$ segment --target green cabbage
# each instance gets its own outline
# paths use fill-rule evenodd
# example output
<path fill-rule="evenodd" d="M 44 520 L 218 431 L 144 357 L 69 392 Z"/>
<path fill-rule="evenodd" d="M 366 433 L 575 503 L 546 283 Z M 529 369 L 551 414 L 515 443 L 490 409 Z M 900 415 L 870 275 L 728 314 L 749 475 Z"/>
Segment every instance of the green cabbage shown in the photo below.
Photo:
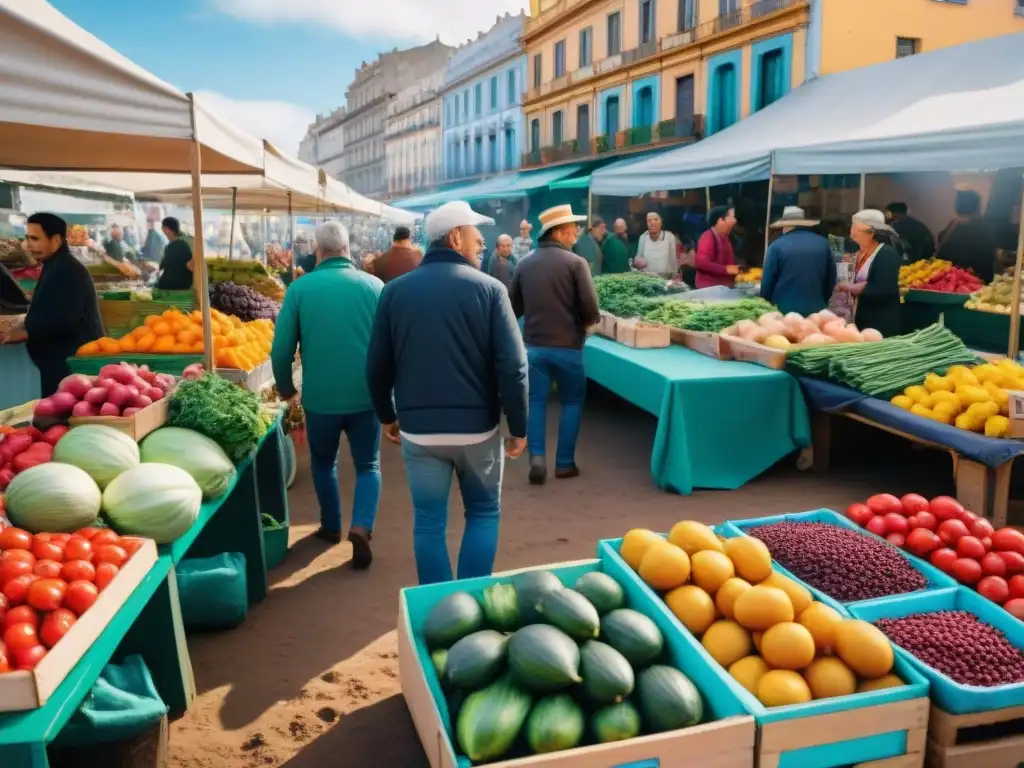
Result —
<path fill-rule="evenodd" d="M 108 485 L 102 496 L 102 508 L 113 528 L 123 535 L 135 535 L 151 538 L 159 544 L 169 544 L 186 532 L 197 519 L 202 502 L 202 492 L 192 477 L 183 469 L 165 464 L 144 463 L 121 474 Z"/>
<path fill-rule="evenodd" d="M 141 445 L 141 459 L 143 463 L 161 463 L 178 467 L 189 473 L 202 490 L 204 498 L 209 499 L 219 497 L 227 491 L 235 477 L 235 467 L 221 446 L 210 438 L 192 430 L 175 427 L 166 427 L 155 431 L 145 438 Z"/>
<path fill-rule="evenodd" d="M 7 488 L 5 496 L 8 516 L 15 525 L 33 533 L 50 532 L 56 533 L 71 532 L 94 524 L 99 514 L 101 502 L 101 493 L 95 481 L 83 470 L 69 464 L 49 462 L 27 469 L 15 476 Z"/>
<path fill-rule="evenodd" d="M 140 454 L 138 446 L 132 437 L 114 428 L 101 425 L 82 425 L 74 427 L 60 439 L 54 449 L 53 460 L 78 467 L 83 470 L 103 489 L 115 478 L 123 472 L 140 464 Z"/>

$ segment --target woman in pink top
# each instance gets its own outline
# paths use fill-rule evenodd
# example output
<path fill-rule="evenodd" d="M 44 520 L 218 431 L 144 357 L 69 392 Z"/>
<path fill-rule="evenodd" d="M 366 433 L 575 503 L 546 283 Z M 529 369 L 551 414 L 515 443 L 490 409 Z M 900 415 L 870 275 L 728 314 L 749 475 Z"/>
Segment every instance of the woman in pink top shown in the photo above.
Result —
<path fill-rule="evenodd" d="M 735 278 L 739 271 L 729 235 L 736 223 L 734 208 L 720 206 L 711 209 L 707 218 L 710 228 L 701 235 L 696 248 L 695 265 L 696 270 L 695 287 L 699 289 L 715 286 L 733 287 Z"/>

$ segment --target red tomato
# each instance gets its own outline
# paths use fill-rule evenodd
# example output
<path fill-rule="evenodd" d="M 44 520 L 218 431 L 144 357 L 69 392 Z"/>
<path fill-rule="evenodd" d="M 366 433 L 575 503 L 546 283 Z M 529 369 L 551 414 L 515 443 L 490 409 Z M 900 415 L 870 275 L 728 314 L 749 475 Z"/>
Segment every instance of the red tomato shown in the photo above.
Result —
<path fill-rule="evenodd" d="M 63 549 L 62 545 L 52 541 L 40 540 L 37 538 L 32 547 L 32 552 L 38 560 L 52 560 L 58 562 L 62 562 L 64 558 Z"/>
<path fill-rule="evenodd" d="M 1005 576 L 1007 569 L 1005 561 L 995 553 L 989 552 L 980 560 L 983 572 L 986 576 Z"/>
<path fill-rule="evenodd" d="M 46 578 L 56 578 L 60 576 L 62 565 L 56 561 L 48 560 L 38 560 L 35 565 L 33 571 L 37 575 Z"/>
<path fill-rule="evenodd" d="M 1024 554 L 1020 554 L 1015 552 L 1003 551 L 996 552 L 1004 561 L 1007 567 L 1007 573 L 1011 575 L 1020 574 L 1024 574 Z"/>
<path fill-rule="evenodd" d="M 889 513 L 903 513 L 903 508 L 900 499 L 891 494 L 877 494 L 867 498 L 866 505 L 877 515 L 883 515 Z"/>
<path fill-rule="evenodd" d="M 12 605 L 20 605 L 25 602 L 28 590 L 30 586 L 38 577 L 33 574 L 24 574 L 11 579 L 4 584 L 3 592 L 9 599 Z"/>
<path fill-rule="evenodd" d="M 1024 598 L 1014 598 L 1003 604 L 1003 608 L 1009 612 L 1009 613 L 1024 622 Z"/>
<path fill-rule="evenodd" d="M 38 628 L 40 621 L 38 613 L 32 608 L 26 605 L 21 605 L 10 609 L 7 613 L 3 628 L 4 630 L 15 624 L 26 623 Z"/>
<path fill-rule="evenodd" d="M 899 513 L 888 513 L 883 516 L 883 520 L 887 532 L 891 534 L 893 533 L 905 536 L 909 531 L 909 525 L 906 517 Z"/>
<path fill-rule="evenodd" d="M 955 499 L 947 496 L 940 496 L 931 500 L 929 504 L 929 511 L 940 521 L 951 519 L 958 519 L 964 510 L 963 506 Z"/>
<path fill-rule="evenodd" d="M 954 546 L 961 537 L 969 535 L 969 531 L 966 525 L 960 520 L 947 519 L 942 521 L 939 525 L 937 532 L 943 543 L 950 547 Z"/>
<path fill-rule="evenodd" d="M 982 571 L 980 563 L 976 560 L 968 558 L 959 558 L 952 563 L 951 570 L 951 575 L 962 583 L 970 586 L 978 583 L 982 575 Z"/>
<path fill-rule="evenodd" d="M 5 550 L 31 550 L 33 541 L 32 534 L 22 529 L 16 528 L 7 528 L 0 531 L 0 549 Z"/>
<path fill-rule="evenodd" d="M 34 541 L 51 541 L 54 535 L 53 533 L 42 532 L 34 535 Z"/>
<path fill-rule="evenodd" d="M 916 520 L 916 525 L 911 526 L 915 528 L 924 528 L 933 531 L 938 527 L 938 521 L 934 514 L 929 511 L 921 511 L 914 516 Z"/>
<path fill-rule="evenodd" d="M 77 620 L 75 614 L 66 609 L 57 609 L 46 616 L 39 631 L 40 638 L 45 648 L 53 648 L 67 633 Z"/>
<path fill-rule="evenodd" d="M 37 560 L 30 550 L 10 549 L 0 553 L 0 562 L 8 560 L 21 560 L 34 564 Z"/>
<path fill-rule="evenodd" d="M 0 588 L 9 581 L 19 576 L 33 573 L 34 567 L 34 561 L 30 562 L 20 559 L 15 559 L 11 558 L 0 562 Z"/>
<path fill-rule="evenodd" d="M 96 576 L 94 582 L 97 588 L 102 591 L 117 574 L 119 570 L 118 566 L 111 563 L 102 563 L 96 567 Z"/>
<path fill-rule="evenodd" d="M 879 515 L 876 515 L 871 518 L 865 526 L 866 530 L 879 536 L 886 536 L 886 524 L 883 516 Z"/>
<path fill-rule="evenodd" d="M 70 583 L 64 596 L 63 605 L 79 617 L 94 604 L 99 594 L 99 590 L 95 584 L 89 581 L 79 580 Z"/>
<path fill-rule="evenodd" d="M 947 547 L 943 547 L 933 551 L 928 559 L 930 563 L 944 572 L 950 573 L 953 563 L 958 559 L 955 551 Z"/>
<path fill-rule="evenodd" d="M 867 521 L 871 519 L 874 515 L 872 511 L 866 504 L 860 503 L 856 503 L 849 506 L 846 511 L 846 516 L 858 525 L 862 527 L 866 525 Z"/>
<path fill-rule="evenodd" d="M 76 531 L 74 535 L 85 539 L 90 540 L 96 535 L 100 532 L 106 529 L 98 528 L 83 528 Z"/>
<path fill-rule="evenodd" d="M 11 667 L 6 650 L 1 641 L 0 644 L 0 674 L 2 674 L 11 671 Z"/>
<path fill-rule="evenodd" d="M 1008 585 L 1011 598 L 1015 599 L 1020 598 L 1024 598 L 1024 575 L 1017 574 L 1019 575 L 1012 576 L 1008 581 Z"/>
<path fill-rule="evenodd" d="M 79 580 L 91 581 L 95 578 L 96 570 L 92 563 L 85 560 L 70 560 L 64 563 L 60 573 L 60 578 L 69 583 Z"/>
<path fill-rule="evenodd" d="M 0 634 L 2 634 L 2 629 L 6 615 L 11 606 L 8 598 L 0 591 Z"/>
<path fill-rule="evenodd" d="M 71 537 L 66 544 L 64 553 L 65 559 L 69 561 L 78 560 L 91 561 L 93 556 L 93 550 L 91 542 L 89 540 L 76 535 Z"/>
<path fill-rule="evenodd" d="M 44 646 L 36 645 L 31 647 L 19 649 L 14 652 L 14 657 L 17 669 L 26 671 L 34 669 L 37 664 L 45 657 L 47 652 Z"/>
<path fill-rule="evenodd" d="M 94 560 L 95 564 L 110 563 L 119 567 L 123 565 L 128 559 L 128 554 L 124 549 L 119 546 L 113 544 L 100 546 L 95 550 Z"/>
<path fill-rule="evenodd" d="M 994 528 L 989 521 L 983 518 L 978 518 L 978 519 L 969 524 L 970 534 L 980 539 L 987 537 L 991 537 L 994 532 Z"/>
<path fill-rule="evenodd" d="M 906 546 L 909 551 L 918 556 L 925 557 L 933 551 L 941 546 L 941 541 L 933 531 L 923 528 L 918 528 L 911 531 L 906 538 Z"/>
<path fill-rule="evenodd" d="M 910 516 L 929 509 L 929 501 L 924 497 L 918 494 L 911 493 L 903 496 L 900 500 L 905 515 Z"/>
<path fill-rule="evenodd" d="M 13 624 L 4 631 L 3 642 L 9 651 L 14 652 L 21 648 L 28 648 L 39 644 L 38 636 L 36 627 L 28 623 Z"/>
<path fill-rule="evenodd" d="M 90 541 L 94 549 L 104 545 L 112 544 L 116 544 L 119 538 L 118 534 L 114 531 L 109 529 L 103 529 L 91 538 Z"/>
<path fill-rule="evenodd" d="M 1002 577 L 996 576 L 986 576 L 977 583 L 976 589 L 980 594 L 993 602 L 1001 605 L 1009 599 L 1010 595 L 1008 584 Z"/>
<path fill-rule="evenodd" d="M 53 611 L 60 608 L 67 586 L 65 582 L 58 578 L 41 578 L 30 585 L 26 597 L 27 604 L 43 612 Z"/>
<path fill-rule="evenodd" d="M 986 536 L 980 539 L 985 549 L 986 553 L 992 551 L 992 543 L 991 538 Z"/>
<path fill-rule="evenodd" d="M 51 535 L 49 540 L 55 543 L 65 545 L 71 537 L 71 534 L 67 533 L 55 533 Z"/>
<path fill-rule="evenodd" d="M 1024 555 L 1024 533 L 1013 528 L 1003 527 L 991 535 L 993 548 L 998 551 L 1009 551 Z"/>
<path fill-rule="evenodd" d="M 956 543 L 956 550 L 959 557 L 974 559 L 980 561 L 986 554 L 984 546 L 980 540 L 973 536 L 967 535 L 958 539 Z"/>
<path fill-rule="evenodd" d="M 890 533 L 885 537 L 888 542 L 894 546 L 902 549 L 905 545 L 906 539 L 904 535 L 900 533 Z"/>
<path fill-rule="evenodd" d="M 118 542 L 118 545 L 126 551 L 130 559 L 145 543 L 144 539 L 133 537 L 121 537 Z"/>

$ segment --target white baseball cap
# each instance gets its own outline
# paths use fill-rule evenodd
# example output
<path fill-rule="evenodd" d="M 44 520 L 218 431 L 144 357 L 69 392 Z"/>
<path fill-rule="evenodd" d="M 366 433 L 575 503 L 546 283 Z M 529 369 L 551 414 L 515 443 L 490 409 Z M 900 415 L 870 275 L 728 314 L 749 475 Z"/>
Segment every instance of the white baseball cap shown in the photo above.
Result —
<path fill-rule="evenodd" d="M 476 212 L 464 201 L 452 201 L 442 205 L 427 215 L 425 221 L 426 239 L 431 242 L 446 235 L 454 229 L 464 226 L 495 225 L 494 220 Z"/>

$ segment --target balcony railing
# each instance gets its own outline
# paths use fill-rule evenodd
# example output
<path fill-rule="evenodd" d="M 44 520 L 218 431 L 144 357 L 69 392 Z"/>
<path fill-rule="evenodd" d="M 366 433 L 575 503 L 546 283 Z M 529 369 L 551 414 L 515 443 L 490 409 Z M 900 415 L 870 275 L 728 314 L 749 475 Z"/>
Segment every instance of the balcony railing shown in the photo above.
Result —
<path fill-rule="evenodd" d="M 522 157 L 523 168 L 529 168 L 597 156 L 612 152 L 646 148 L 697 140 L 704 137 L 704 115 L 695 115 L 691 117 L 666 120 L 652 126 L 632 128 L 584 141 L 570 140 L 558 145 L 547 146 L 524 153 Z"/>

